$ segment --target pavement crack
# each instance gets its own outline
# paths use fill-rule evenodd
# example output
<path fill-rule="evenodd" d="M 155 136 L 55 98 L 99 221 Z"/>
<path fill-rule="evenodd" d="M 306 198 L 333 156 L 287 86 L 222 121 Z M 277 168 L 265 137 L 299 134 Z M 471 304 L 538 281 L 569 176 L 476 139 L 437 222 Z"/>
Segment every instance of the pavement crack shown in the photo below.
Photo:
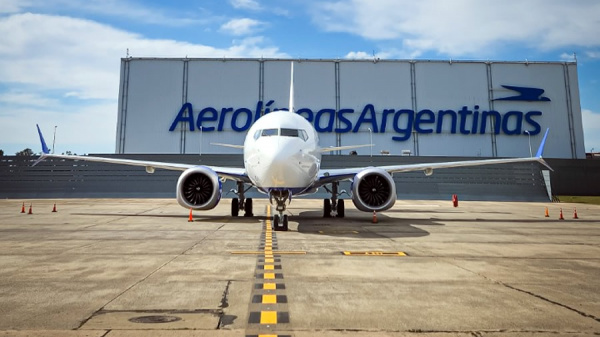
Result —
<path fill-rule="evenodd" d="M 228 280 L 224 291 L 222 297 L 219 307 L 221 311 L 217 325 L 216 329 L 218 330 L 228 325 L 232 325 L 237 316 L 232 315 L 225 315 L 224 309 L 229 308 L 228 297 L 229 293 L 229 289 L 233 281 L 232 280 Z"/>
<path fill-rule="evenodd" d="M 545 297 L 526 290 L 520 289 L 516 287 L 506 284 L 502 282 L 498 282 L 502 285 L 510 289 L 518 291 L 529 295 L 550 303 L 564 308 L 574 312 L 584 317 L 592 319 L 600 323 L 600 318 L 577 309 L 567 305 L 550 299 Z"/>
<path fill-rule="evenodd" d="M 222 309 L 226 308 L 229 306 L 228 301 L 228 296 L 229 288 L 232 282 L 231 280 L 228 280 L 224 291 L 222 297 L 221 302 L 219 307 Z"/>
<path fill-rule="evenodd" d="M 517 291 L 537 298 L 549 303 L 562 307 L 566 309 L 574 312 L 584 317 L 593 319 L 597 322 L 600 322 L 600 318 L 577 309 L 567 305 L 550 299 L 541 295 L 522 289 L 510 285 L 501 281 L 493 279 L 487 276 L 464 267 L 456 264 L 446 259 L 442 259 L 446 262 L 456 267 L 479 276 L 486 280 L 496 284 L 501 285 L 509 289 Z"/>

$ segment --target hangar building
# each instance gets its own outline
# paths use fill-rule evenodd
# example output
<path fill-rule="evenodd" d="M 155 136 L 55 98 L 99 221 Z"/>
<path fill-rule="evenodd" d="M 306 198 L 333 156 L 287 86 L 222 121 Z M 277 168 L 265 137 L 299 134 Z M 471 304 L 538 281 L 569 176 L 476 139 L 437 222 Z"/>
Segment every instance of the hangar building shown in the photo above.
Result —
<path fill-rule="evenodd" d="M 322 147 L 372 143 L 376 146 L 357 149 L 358 154 L 481 157 L 525 157 L 536 150 L 546 129 L 551 129 L 544 155 L 550 158 L 585 158 L 576 62 L 505 62 L 401 60 L 332 60 L 124 58 L 121 62 L 121 75 L 116 147 L 117 154 L 240 154 L 240 149 L 217 146 L 210 143 L 243 144 L 246 132 L 254 121 L 270 111 L 287 108 L 289 103 L 290 65 L 294 62 L 294 107 L 296 112 L 311 121 L 319 133 Z"/>

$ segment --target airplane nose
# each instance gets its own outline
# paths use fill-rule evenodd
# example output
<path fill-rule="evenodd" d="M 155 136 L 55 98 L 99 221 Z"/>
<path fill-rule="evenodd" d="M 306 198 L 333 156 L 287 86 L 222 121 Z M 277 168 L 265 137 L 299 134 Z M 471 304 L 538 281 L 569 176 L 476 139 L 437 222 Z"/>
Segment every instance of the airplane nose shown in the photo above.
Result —
<path fill-rule="evenodd" d="M 262 167 L 262 180 L 268 183 L 269 187 L 297 187 L 298 179 L 303 175 L 299 168 L 298 161 L 295 157 L 296 153 L 288 142 L 283 142 L 281 141 L 276 144 L 271 144 L 271 148 L 261 148 L 260 166 Z"/>

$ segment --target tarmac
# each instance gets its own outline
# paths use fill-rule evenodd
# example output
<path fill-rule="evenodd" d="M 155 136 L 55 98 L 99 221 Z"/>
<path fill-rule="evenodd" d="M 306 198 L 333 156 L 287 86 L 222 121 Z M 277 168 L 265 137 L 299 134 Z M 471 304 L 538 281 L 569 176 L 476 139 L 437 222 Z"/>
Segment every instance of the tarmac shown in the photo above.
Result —
<path fill-rule="evenodd" d="M 254 217 L 230 217 L 230 200 L 223 200 L 214 210 L 193 212 L 193 222 L 188 221 L 189 212 L 170 199 L 51 199 L 45 200 L 0 200 L 0 336 L 89 336 L 93 337 L 146 336 L 328 336 L 600 336 L 600 206 L 579 204 L 511 202 L 461 202 L 454 208 L 451 201 L 398 201 L 390 211 L 378 214 L 374 224 L 372 214 L 359 212 L 346 200 L 346 218 L 322 218 L 322 200 L 292 200 L 288 233 L 270 230 L 268 199 L 254 199 Z M 558 220 L 560 207 L 566 220 Z M 575 206 L 579 219 L 572 219 Z"/>

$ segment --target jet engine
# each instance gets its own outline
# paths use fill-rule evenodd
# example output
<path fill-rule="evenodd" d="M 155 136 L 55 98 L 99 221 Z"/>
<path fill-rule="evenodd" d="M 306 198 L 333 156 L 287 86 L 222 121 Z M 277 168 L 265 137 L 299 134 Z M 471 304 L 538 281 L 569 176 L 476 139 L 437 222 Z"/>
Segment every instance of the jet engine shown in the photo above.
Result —
<path fill-rule="evenodd" d="M 214 171 L 207 167 L 201 166 L 188 169 L 182 173 L 178 180 L 176 193 L 178 203 L 185 208 L 191 208 L 195 210 L 209 210 L 214 208 L 220 200 L 222 187 L 218 176 Z"/>
<path fill-rule="evenodd" d="M 394 181 L 392 177 L 387 171 L 377 168 L 368 168 L 355 175 L 352 184 L 352 189 L 353 195 L 352 200 L 357 209 L 367 212 L 380 211 L 384 211 L 392 207 L 396 200 L 396 191 Z"/>

